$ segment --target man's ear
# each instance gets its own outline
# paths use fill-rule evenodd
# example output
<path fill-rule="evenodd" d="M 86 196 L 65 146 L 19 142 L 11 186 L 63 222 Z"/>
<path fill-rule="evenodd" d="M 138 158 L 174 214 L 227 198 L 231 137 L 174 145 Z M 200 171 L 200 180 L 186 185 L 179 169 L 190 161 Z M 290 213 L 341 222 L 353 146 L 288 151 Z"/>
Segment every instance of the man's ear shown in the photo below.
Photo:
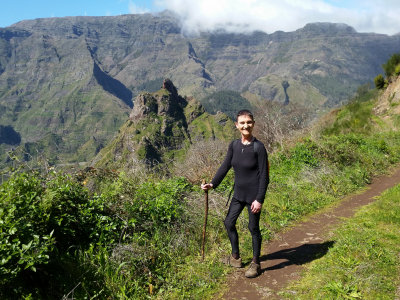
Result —
<path fill-rule="evenodd" d="M 238 122 L 234 122 L 234 123 L 236 127 L 236 128 L 240 129 L 239 128 Z"/>

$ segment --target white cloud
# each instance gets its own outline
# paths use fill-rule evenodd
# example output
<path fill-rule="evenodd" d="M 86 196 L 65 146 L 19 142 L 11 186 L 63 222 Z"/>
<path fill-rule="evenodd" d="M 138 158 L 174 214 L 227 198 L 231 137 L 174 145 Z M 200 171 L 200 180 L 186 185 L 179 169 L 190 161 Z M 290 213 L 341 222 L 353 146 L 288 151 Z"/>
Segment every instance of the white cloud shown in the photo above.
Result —
<path fill-rule="evenodd" d="M 223 28 L 229 31 L 238 32 L 247 32 L 255 30 L 261 30 L 269 33 L 279 30 L 292 31 L 302 27 L 307 23 L 318 22 L 330 22 L 345 23 L 353 27 L 360 32 L 374 32 L 392 34 L 400 32 L 400 0 L 368 0 L 364 1 L 356 0 L 349 1 L 339 0 L 311 0 L 307 1 L 301 0 L 183 0 L 156 0 L 158 4 L 178 14 L 181 18 L 184 26 L 184 30 L 189 32 L 210 31 Z"/>
<path fill-rule="evenodd" d="M 149 9 L 141 7 L 135 4 L 134 2 L 130 1 L 129 2 L 129 12 L 132 14 L 141 14 L 150 12 Z"/>

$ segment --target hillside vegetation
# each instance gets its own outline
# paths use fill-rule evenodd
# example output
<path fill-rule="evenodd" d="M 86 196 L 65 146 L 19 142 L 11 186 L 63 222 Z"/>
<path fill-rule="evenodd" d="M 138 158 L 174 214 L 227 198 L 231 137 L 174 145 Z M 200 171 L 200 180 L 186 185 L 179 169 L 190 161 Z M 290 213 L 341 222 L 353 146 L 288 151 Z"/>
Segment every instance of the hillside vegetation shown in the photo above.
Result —
<path fill-rule="evenodd" d="M 203 193 L 199 187 L 201 177 L 211 180 L 226 151 L 220 147 L 221 141 L 206 140 L 192 143 L 187 151 L 188 155 L 181 159 L 180 164 L 169 164 L 169 173 L 140 168 L 128 172 L 96 168 L 91 168 L 68 175 L 50 168 L 41 173 L 25 170 L 23 166 L 8 173 L 9 179 L 0 186 L 0 294 L 3 299 L 19 298 L 38 299 L 67 297 L 71 298 L 170 299 L 202 299 L 215 297 L 224 284 L 224 277 L 230 270 L 218 260 L 230 250 L 222 222 L 225 212 L 225 202 L 232 185 L 232 174 L 229 174 L 217 190 L 210 192 L 210 211 L 207 232 L 206 259 L 202 262 L 200 256 L 200 248 L 203 217 Z M 347 105 L 329 114 L 308 132 L 292 139 L 283 146 L 278 144 L 270 154 L 271 182 L 263 209 L 261 224 L 263 239 L 267 241 L 283 228 L 322 207 L 340 200 L 344 196 L 365 186 L 373 176 L 384 173 L 400 160 L 400 133 L 394 112 L 400 100 L 395 96 L 388 100 L 387 93 L 360 89 L 357 96 Z M 249 262 L 251 257 L 251 242 L 245 218 L 240 217 L 238 227 L 244 262 Z M 396 78 L 387 88 L 393 91 L 400 87 L 400 79 Z M 194 168 L 193 161 L 199 162 Z"/>

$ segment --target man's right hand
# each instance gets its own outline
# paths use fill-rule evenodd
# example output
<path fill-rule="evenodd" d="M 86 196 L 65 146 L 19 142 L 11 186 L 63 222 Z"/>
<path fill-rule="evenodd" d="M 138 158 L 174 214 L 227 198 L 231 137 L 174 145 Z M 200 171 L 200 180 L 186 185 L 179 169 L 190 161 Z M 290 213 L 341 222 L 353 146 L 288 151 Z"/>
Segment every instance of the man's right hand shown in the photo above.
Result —
<path fill-rule="evenodd" d="M 201 189 L 205 190 L 203 191 L 208 191 L 208 190 L 213 188 L 213 184 L 211 183 L 207 183 L 205 184 L 201 184 Z"/>

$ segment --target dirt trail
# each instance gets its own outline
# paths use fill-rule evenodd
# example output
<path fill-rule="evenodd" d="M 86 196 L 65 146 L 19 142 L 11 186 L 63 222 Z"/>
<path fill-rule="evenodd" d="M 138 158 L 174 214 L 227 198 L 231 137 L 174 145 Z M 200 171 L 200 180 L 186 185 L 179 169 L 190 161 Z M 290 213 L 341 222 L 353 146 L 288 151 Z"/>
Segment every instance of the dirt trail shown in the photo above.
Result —
<path fill-rule="evenodd" d="M 303 264 L 311 261 L 324 255 L 328 250 L 328 248 L 335 243 L 329 240 L 328 235 L 332 228 L 340 222 L 341 218 L 352 217 L 357 209 L 372 202 L 375 196 L 380 195 L 383 191 L 400 183 L 400 168 L 398 168 L 391 174 L 377 178 L 369 185 L 368 189 L 359 194 L 347 197 L 336 206 L 316 214 L 306 221 L 279 235 L 273 240 L 268 243 L 263 245 L 262 253 L 268 253 L 261 257 L 261 265 L 262 273 L 259 277 L 252 279 L 246 279 L 244 275 L 247 266 L 233 273 L 228 280 L 230 287 L 224 295 L 222 299 L 279 299 L 276 293 L 285 286 L 292 280 L 298 279 Z"/>

